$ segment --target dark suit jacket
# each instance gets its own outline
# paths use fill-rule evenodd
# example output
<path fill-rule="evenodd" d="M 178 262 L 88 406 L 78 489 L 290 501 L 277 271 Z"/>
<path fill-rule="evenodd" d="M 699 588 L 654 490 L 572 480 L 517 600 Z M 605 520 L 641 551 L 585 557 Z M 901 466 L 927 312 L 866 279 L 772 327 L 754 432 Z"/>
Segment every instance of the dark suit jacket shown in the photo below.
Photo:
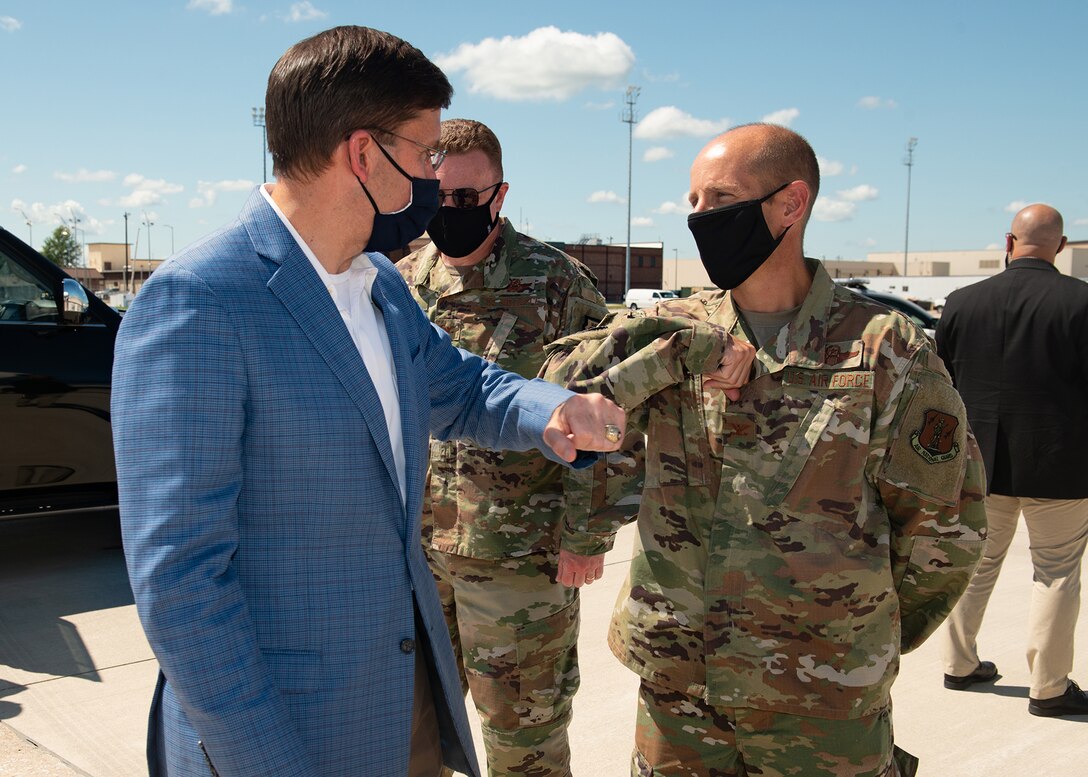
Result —
<path fill-rule="evenodd" d="M 1061 274 L 1051 263 L 1036 258 L 1020 258 L 998 275 L 949 294 L 936 334 L 938 349 L 966 405 L 969 421 L 983 453 L 990 492 L 1014 496 L 1067 499 L 1088 498 L 1088 283 Z"/>

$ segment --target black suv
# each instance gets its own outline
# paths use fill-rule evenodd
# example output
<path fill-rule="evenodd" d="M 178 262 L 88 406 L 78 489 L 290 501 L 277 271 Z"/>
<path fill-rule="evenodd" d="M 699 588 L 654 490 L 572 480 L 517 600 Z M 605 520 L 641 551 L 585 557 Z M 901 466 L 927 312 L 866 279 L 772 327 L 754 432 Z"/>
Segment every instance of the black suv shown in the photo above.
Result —
<path fill-rule="evenodd" d="M 59 268 L 8 231 L 0 228 L 0 519 L 64 511 L 111 508 L 118 503 L 110 421 L 110 385 L 114 344 L 121 316 Z"/>
<path fill-rule="evenodd" d="M 865 281 L 854 278 L 836 281 L 857 293 L 902 313 L 919 326 L 932 338 L 937 324 L 937 318 L 929 311 L 912 301 L 890 293 L 870 289 Z"/>

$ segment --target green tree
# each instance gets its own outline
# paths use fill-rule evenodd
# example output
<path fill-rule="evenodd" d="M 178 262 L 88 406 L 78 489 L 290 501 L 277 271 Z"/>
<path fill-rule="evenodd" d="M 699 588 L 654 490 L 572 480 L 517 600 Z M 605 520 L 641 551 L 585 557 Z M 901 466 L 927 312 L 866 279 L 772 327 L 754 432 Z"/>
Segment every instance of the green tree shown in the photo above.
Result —
<path fill-rule="evenodd" d="M 41 254 L 54 263 L 62 267 L 72 267 L 76 265 L 81 254 L 80 245 L 68 227 L 62 225 L 57 227 L 44 242 L 41 248 Z"/>

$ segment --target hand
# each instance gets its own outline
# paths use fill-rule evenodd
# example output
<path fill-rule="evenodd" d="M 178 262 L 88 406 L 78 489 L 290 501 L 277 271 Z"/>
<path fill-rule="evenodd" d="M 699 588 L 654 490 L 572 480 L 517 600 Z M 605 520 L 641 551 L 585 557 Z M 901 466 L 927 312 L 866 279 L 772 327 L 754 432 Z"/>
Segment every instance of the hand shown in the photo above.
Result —
<path fill-rule="evenodd" d="M 574 460 L 578 450 L 607 452 L 618 450 L 622 444 L 626 421 L 626 415 L 622 408 L 600 394 L 580 394 L 573 396 L 555 409 L 544 431 L 544 441 L 559 458 L 569 462 Z M 610 424 L 621 429 L 618 438 L 612 442 L 606 435 L 606 428 Z"/>
<path fill-rule="evenodd" d="M 704 375 L 703 388 L 712 388 L 724 390 L 728 400 L 735 401 L 740 398 L 740 388 L 750 381 L 756 350 L 754 346 L 747 342 L 739 340 L 730 336 L 725 352 L 717 369 Z"/>
<path fill-rule="evenodd" d="M 589 556 L 580 555 L 561 549 L 559 555 L 557 581 L 565 586 L 579 588 L 584 584 L 589 585 L 603 576 L 604 554 Z"/>

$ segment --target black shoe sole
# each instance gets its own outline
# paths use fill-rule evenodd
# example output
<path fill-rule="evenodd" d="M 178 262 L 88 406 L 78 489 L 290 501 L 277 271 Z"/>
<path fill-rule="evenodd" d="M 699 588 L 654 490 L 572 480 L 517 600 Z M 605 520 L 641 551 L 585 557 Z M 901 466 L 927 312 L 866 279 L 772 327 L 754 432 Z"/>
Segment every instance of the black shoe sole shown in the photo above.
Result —
<path fill-rule="evenodd" d="M 978 679 L 974 678 L 958 680 L 944 679 L 944 688 L 951 690 L 966 690 L 972 686 L 978 684 L 987 684 L 995 682 L 999 675 L 995 674 L 992 678 Z"/>
<path fill-rule="evenodd" d="M 1029 713 L 1034 716 L 1045 717 L 1083 716 L 1088 715 L 1088 710 L 1082 710 L 1078 711 L 1059 708 L 1054 708 L 1036 707 L 1029 704 Z"/>

